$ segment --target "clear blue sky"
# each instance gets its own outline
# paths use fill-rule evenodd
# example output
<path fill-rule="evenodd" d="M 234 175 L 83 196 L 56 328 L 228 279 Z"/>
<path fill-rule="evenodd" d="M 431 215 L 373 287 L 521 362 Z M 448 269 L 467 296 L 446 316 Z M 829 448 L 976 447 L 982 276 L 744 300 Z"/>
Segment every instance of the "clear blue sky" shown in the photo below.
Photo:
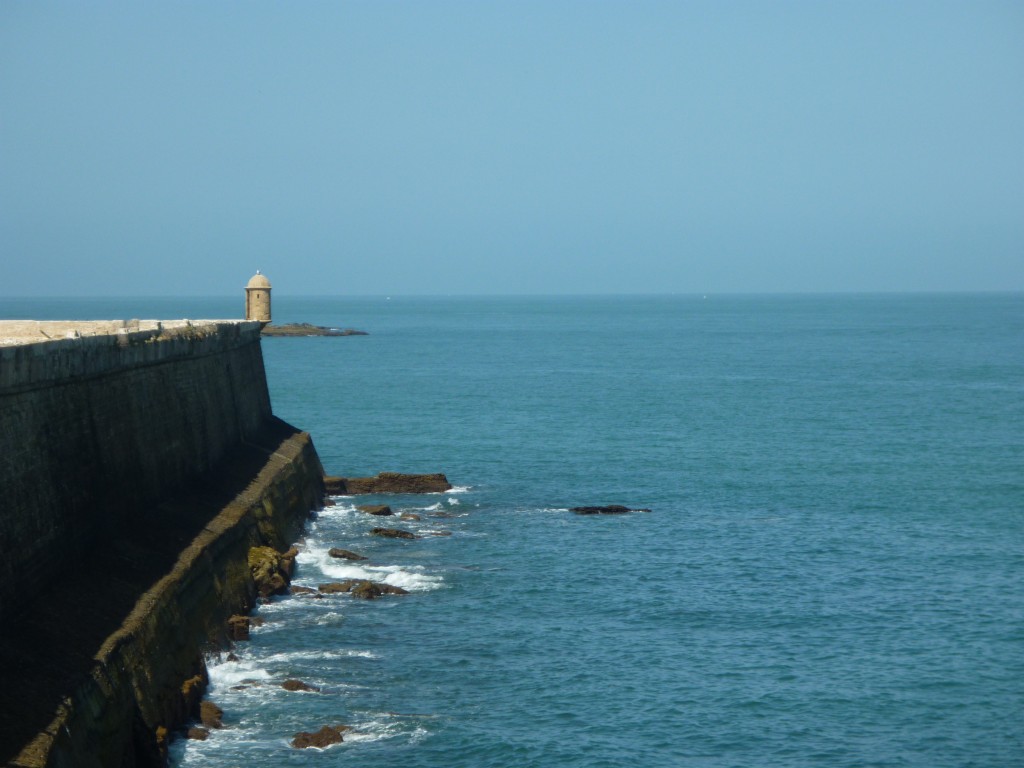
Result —
<path fill-rule="evenodd" d="M 1016 1 L 612 2 L 48 2 L 0 1 L 0 296 L 234 294 L 259 267 L 283 294 L 364 294 L 1024 290 L 1024 4 Z"/>

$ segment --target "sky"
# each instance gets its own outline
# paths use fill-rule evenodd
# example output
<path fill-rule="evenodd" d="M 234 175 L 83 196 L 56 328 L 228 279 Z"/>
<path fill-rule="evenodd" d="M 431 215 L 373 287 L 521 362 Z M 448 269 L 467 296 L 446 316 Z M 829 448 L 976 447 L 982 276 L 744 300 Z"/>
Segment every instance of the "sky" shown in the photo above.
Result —
<path fill-rule="evenodd" d="M 231 295 L 259 268 L 280 295 L 693 293 L 1024 290 L 1024 3 L 866 0 L 668 2 L 591 0 L 300 2 L 62 2 L 3 0 L 0 4 L 0 296 Z"/>

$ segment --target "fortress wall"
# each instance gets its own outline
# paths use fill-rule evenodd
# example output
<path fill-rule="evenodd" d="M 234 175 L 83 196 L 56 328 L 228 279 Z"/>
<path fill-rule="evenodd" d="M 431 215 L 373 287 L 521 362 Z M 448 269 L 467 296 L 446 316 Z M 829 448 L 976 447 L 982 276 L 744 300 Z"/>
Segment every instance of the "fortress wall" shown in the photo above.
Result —
<path fill-rule="evenodd" d="M 255 588 L 246 559 L 250 546 L 288 547 L 324 496 L 323 470 L 310 437 L 272 416 L 259 339 L 259 322 L 79 324 L 0 323 L 0 627 L 0 664 L 8 678 L 0 693 L 0 763 L 27 768 L 163 766 L 168 741 L 194 711 L 206 681 L 201 650 L 226 639 L 226 619 L 255 605 Z M 36 343 L 40 330 L 65 337 Z"/>
<path fill-rule="evenodd" d="M 181 552 L 169 572 L 142 593 L 130 614 L 99 648 L 89 674 L 79 677 L 47 724 L 40 726 L 9 765 L 13 768 L 96 768 L 164 765 L 168 741 L 187 718 L 194 715 L 207 676 L 200 651 L 211 641 L 225 641 L 226 621 L 231 614 L 248 612 L 255 603 L 255 589 L 246 559 L 250 547 L 268 545 L 282 549 L 297 536 L 309 510 L 318 507 L 322 496 L 322 468 L 308 434 L 296 432 L 279 421 L 261 435 L 262 446 L 245 448 L 228 462 L 224 484 L 232 487 L 239 478 L 250 482 L 220 510 L 206 510 L 213 516 Z M 258 458 L 258 468 L 254 470 L 249 459 Z"/>
<path fill-rule="evenodd" d="M 0 621 L 16 612 L 40 586 L 117 527 L 126 515 L 134 515 L 218 464 L 232 447 L 255 434 L 271 415 L 257 323 L 209 322 L 137 330 L 0 347 L 0 554 Z"/>

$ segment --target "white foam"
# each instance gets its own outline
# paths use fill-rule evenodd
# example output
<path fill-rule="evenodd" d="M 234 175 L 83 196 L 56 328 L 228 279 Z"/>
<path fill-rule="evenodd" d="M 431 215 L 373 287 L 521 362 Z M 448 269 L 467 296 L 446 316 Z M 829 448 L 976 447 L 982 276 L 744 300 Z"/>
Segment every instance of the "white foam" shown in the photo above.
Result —
<path fill-rule="evenodd" d="M 454 486 L 445 493 L 456 494 L 466 493 L 470 491 L 472 487 L 470 486 Z"/>
<path fill-rule="evenodd" d="M 336 611 L 331 611 L 316 619 L 316 624 L 326 626 L 340 624 L 345 618 L 344 614 Z"/>
<path fill-rule="evenodd" d="M 244 659 L 234 662 L 226 661 L 215 664 L 207 664 L 211 690 L 225 690 L 241 683 L 245 680 L 255 680 L 260 681 L 269 679 L 270 675 L 268 671 L 259 666 L 257 661 L 249 659 Z"/>
<path fill-rule="evenodd" d="M 336 650 L 294 651 L 277 653 L 267 656 L 264 660 L 264 664 L 281 664 L 304 660 L 312 660 L 316 661 L 332 659 L 353 658 L 364 658 L 375 659 L 379 657 L 371 651 L 358 649 L 342 649 Z"/>
<path fill-rule="evenodd" d="M 451 506 L 455 506 L 460 504 L 461 503 L 459 499 L 455 498 L 449 498 L 445 501 Z"/>
<path fill-rule="evenodd" d="M 330 519 L 348 517 L 354 515 L 358 511 L 353 503 L 347 504 L 336 504 L 326 507 L 319 511 L 317 516 L 320 518 L 326 518 Z"/>
<path fill-rule="evenodd" d="M 426 591 L 440 587 L 444 581 L 441 577 L 428 574 L 419 566 L 379 565 L 368 565 L 363 562 L 354 562 L 331 557 L 327 548 L 319 545 L 310 545 L 304 553 L 300 553 L 299 564 L 314 566 L 326 579 L 339 580 L 365 580 L 381 582 L 413 591 Z M 291 601 L 295 604 L 301 601 Z"/>

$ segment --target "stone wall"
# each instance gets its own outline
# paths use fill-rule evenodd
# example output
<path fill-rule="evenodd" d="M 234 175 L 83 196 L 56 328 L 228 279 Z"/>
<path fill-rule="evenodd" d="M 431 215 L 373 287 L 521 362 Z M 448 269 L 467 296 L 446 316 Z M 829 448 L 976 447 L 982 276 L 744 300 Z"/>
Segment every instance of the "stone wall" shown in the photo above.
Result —
<path fill-rule="evenodd" d="M 0 689 L 0 764 L 30 768 L 138 768 L 163 765 L 167 741 L 193 712 L 206 681 L 202 652 L 225 638 L 227 616 L 252 609 L 256 596 L 246 557 L 251 546 L 288 547 L 323 497 L 323 471 L 310 437 L 272 416 L 256 322 L 81 324 L 0 323 L 0 471 L 0 667 L 6 679 Z M 36 343 L 40 331 L 64 336 Z"/>
<path fill-rule="evenodd" d="M 0 347 L 0 624 L 16 612 L 40 586 L 56 576 L 62 564 L 73 560 L 119 525 L 126 515 L 133 515 L 220 462 L 231 448 L 255 433 L 271 414 L 259 338 L 259 324 L 222 322 L 134 331 Z"/>
<path fill-rule="evenodd" d="M 322 496 L 322 469 L 308 434 L 298 433 L 280 424 L 261 435 L 262 446 L 247 446 L 234 453 L 214 487 L 242 490 L 218 510 L 202 507 L 213 500 L 208 492 L 171 502 L 165 512 L 189 509 L 212 515 L 196 536 L 181 550 L 169 571 L 147 588 L 140 586 L 138 600 L 123 622 L 104 639 L 85 674 L 76 675 L 51 715 L 32 729 L 9 764 L 13 768 L 90 768 L 159 766 L 165 762 L 167 742 L 194 711 L 206 682 L 202 651 L 226 639 L 227 620 L 232 614 L 248 612 L 257 598 L 246 558 L 250 547 L 268 545 L 282 549 L 298 535 L 308 511 L 318 507 Z M 161 559 L 173 551 L 158 541 L 146 544 L 145 537 L 128 535 L 134 547 L 145 547 L 149 556 Z"/>

